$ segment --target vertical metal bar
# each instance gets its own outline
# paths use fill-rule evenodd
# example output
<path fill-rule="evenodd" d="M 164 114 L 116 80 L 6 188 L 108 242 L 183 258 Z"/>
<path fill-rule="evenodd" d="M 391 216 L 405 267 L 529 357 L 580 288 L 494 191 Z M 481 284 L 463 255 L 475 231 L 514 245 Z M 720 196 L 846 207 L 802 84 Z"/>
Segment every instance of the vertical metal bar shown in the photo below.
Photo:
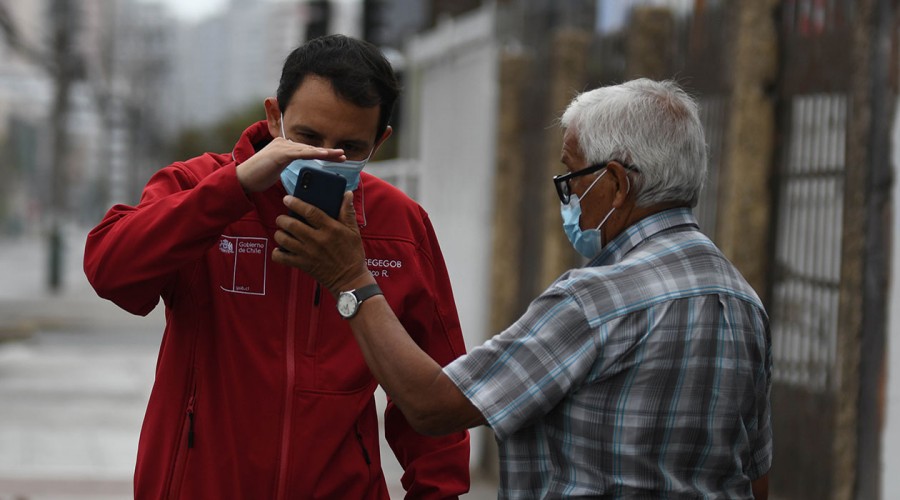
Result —
<path fill-rule="evenodd" d="M 780 222 L 774 245 L 776 256 L 777 273 L 773 278 L 773 294 L 776 298 L 774 303 L 776 307 L 772 326 L 777 330 L 773 338 L 773 354 L 777 378 L 781 380 L 788 380 L 787 354 L 789 323 L 788 319 L 789 299 L 787 280 L 787 276 L 789 272 L 788 252 L 791 221 L 790 217 L 791 207 L 789 176 L 790 165 L 793 160 L 793 149 L 795 129 L 795 115 L 794 111 L 796 104 L 787 98 L 784 107 L 786 111 L 780 119 L 784 125 L 784 141 L 780 156 L 779 181 L 777 186 L 779 199 L 779 216 Z"/>
<path fill-rule="evenodd" d="M 832 180 L 834 200 L 832 207 L 833 219 L 830 229 L 830 238 L 831 266 L 829 270 L 830 281 L 832 285 L 831 314 L 831 328 L 829 342 L 829 371 L 829 376 L 834 373 L 834 366 L 837 361 L 836 349 L 837 345 L 837 328 L 840 293 L 839 287 L 841 263 L 841 230 L 843 223 L 843 202 L 844 196 L 843 181 L 846 159 L 847 113 L 847 98 L 845 94 L 840 94 L 835 101 L 835 125 L 833 133 L 833 154 L 835 165 L 839 170 L 835 174 Z M 831 379 L 828 387 L 833 389 L 835 380 Z"/>
<path fill-rule="evenodd" d="M 817 244 L 818 236 L 818 221 L 819 209 L 817 184 L 820 172 L 823 122 L 823 101 L 826 97 L 822 94 L 811 95 L 812 107 L 810 125 L 810 155 L 805 184 L 808 196 L 808 211 L 806 220 L 807 250 L 805 258 L 806 264 L 806 313 L 808 317 L 808 345 L 806 354 L 809 373 L 807 389 L 815 391 L 819 370 L 817 352 L 820 333 L 818 314 L 819 307 L 818 296 L 819 289 L 816 272 L 820 249 Z"/>
<path fill-rule="evenodd" d="M 793 307 L 791 314 L 794 320 L 795 328 L 791 352 L 796 378 L 795 383 L 804 385 L 806 381 L 806 369 L 803 354 L 806 331 L 805 319 L 803 313 L 805 306 L 803 302 L 803 286 L 802 279 L 804 274 L 803 257 L 805 249 L 803 233 L 804 227 L 803 223 L 805 212 L 805 187 L 803 183 L 802 175 L 808 156 L 808 132 L 807 123 L 809 111 L 809 101 L 807 97 L 797 97 L 798 109 L 797 117 L 798 121 L 795 137 L 797 148 L 797 155 L 796 160 L 791 167 L 791 181 L 794 209 L 792 216 L 793 222 L 795 228 L 789 236 L 791 243 L 791 254 L 790 261 L 793 272 L 791 278 L 791 303 Z"/>
<path fill-rule="evenodd" d="M 832 222 L 830 213 L 834 204 L 834 200 L 831 195 L 831 185 L 834 174 L 835 160 L 833 155 L 832 134 L 834 115 L 834 106 L 837 96 L 830 93 L 824 103 L 824 115 L 822 135 L 822 151 L 823 157 L 822 174 L 819 180 L 820 208 L 818 231 L 820 259 L 817 272 L 820 290 L 818 303 L 820 320 L 819 343 L 819 361 L 820 367 L 819 390 L 824 392 L 827 387 L 827 378 L 829 370 L 829 360 L 828 347 L 831 329 L 831 315 L 828 303 L 831 293 L 832 284 L 829 278 L 830 259 L 829 244 L 829 232 Z"/>
<path fill-rule="evenodd" d="M 840 280 L 842 263 L 842 233 L 844 213 L 843 201 L 845 196 L 844 175 L 846 168 L 847 155 L 848 113 L 848 98 L 846 94 L 840 96 L 837 107 L 839 128 L 835 132 L 836 137 L 835 144 L 835 156 L 841 168 L 841 172 L 835 176 L 835 199 L 834 210 L 836 215 L 833 227 L 833 240 L 832 247 L 833 257 L 831 274 L 835 285 L 833 289 L 834 296 L 833 301 L 834 306 L 832 312 L 833 317 L 831 342 L 830 347 L 830 367 L 829 374 L 832 378 L 831 385 L 833 389 L 837 387 L 837 355 L 840 290 Z"/>
<path fill-rule="evenodd" d="M 788 325 L 787 316 L 789 296 L 787 292 L 786 277 L 788 270 L 787 256 L 788 252 L 788 239 L 790 224 L 789 214 L 791 210 L 789 187 L 788 181 L 790 165 L 793 160 L 793 136 L 795 132 L 794 103 L 789 101 L 785 108 L 792 111 L 786 113 L 788 118 L 783 117 L 779 118 L 784 124 L 784 145 L 781 150 L 779 160 L 777 191 L 779 210 L 779 214 L 776 219 L 778 223 L 774 245 L 776 272 L 773 277 L 772 291 L 773 301 L 772 322 L 776 332 L 772 337 L 773 343 L 774 373 L 775 378 L 781 380 L 788 380 L 787 355 Z"/>
<path fill-rule="evenodd" d="M 793 219 L 795 230 L 790 233 L 792 251 L 791 264 L 793 270 L 791 296 L 791 302 L 794 306 L 792 313 L 796 325 L 792 353 L 796 374 L 795 384 L 805 384 L 805 363 L 802 355 L 804 338 L 806 331 L 803 315 L 805 308 L 803 301 L 803 283 L 802 285 L 804 244 L 803 231 L 803 222 L 805 213 L 804 198 L 805 191 L 801 175 L 807 159 L 807 118 L 809 107 L 808 97 L 798 97 L 798 124 L 796 137 L 798 155 L 795 162 L 792 166 L 791 185 L 793 189 L 794 204 Z"/>
<path fill-rule="evenodd" d="M 816 353 L 816 359 L 818 372 L 817 381 L 817 390 L 821 391 L 825 388 L 827 368 L 827 352 L 825 340 L 828 332 L 827 311 L 828 286 L 825 274 L 828 256 L 826 246 L 829 200 L 827 195 L 831 164 L 829 136 L 830 132 L 831 111 L 833 96 L 829 94 L 823 97 L 822 106 L 822 116 L 820 134 L 820 153 L 821 157 L 817 179 L 817 210 L 816 229 L 817 239 L 816 243 L 817 251 L 816 274 L 817 291 L 816 308 L 818 324 L 817 328 Z"/>
<path fill-rule="evenodd" d="M 825 359 L 826 363 L 825 382 L 824 388 L 827 392 L 833 389 L 833 367 L 835 362 L 836 328 L 839 295 L 838 290 L 839 279 L 840 241 L 839 231 L 841 226 L 840 213 L 843 196 L 839 183 L 844 161 L 842 150 L 844 138 L 843 94 L 837 94 L 831 102 L 831 115 L 829 131 L 829 150 L 830 164 L 833 172 L 828 179 L 827 197 L 830 202 L 826 211 L 826 226 L 824 231 L 826 259 L 825 277 L 828 283 L 828 295 L 825 303 L 828 313 Z"/>
<path fill-rule="evenodd" d="M 801 181 L 803 188 L 803 194 L 802 245 L 799 259 L 802 272 L 801 291 L 800 295 L 803 309 L 803 345 L 800 355 L 803 361 L 804 375 L 803 385 L 808 388 L 812 380 L 814 367 L 812 357 L 813 345 L 815 338 L 815 325 L 813 309 L 815 305 L 815 294 L 813 278 L 813 254 L 815 253 L 813 216 L 815 212 L 813 184 L 813 175 L 815 171 L 815 167 L 819 111 L 817 95 L 806 96 L 807 107 L 804 119 L 805 123 L 805 156 L 800 167 Z"/>

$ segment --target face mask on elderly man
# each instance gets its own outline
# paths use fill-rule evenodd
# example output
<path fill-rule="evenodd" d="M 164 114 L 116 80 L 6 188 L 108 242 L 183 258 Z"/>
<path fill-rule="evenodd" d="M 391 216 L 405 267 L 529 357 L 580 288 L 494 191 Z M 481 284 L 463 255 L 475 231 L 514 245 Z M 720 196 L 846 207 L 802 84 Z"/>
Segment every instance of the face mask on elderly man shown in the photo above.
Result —
<path fill-rule="evenodd" d="M 582 230 L 580 226 L 580 218 L 582 213 L 581 204 L 581 199 L 585 198 L 597 182 L 609 171 L 605 169 L 591 184 L 580 198 L 574 193 L 570 195 L 569 204 L 560 203 L 560 208 L 563 224 L 563 228 L 570 242 L 579 253 L 586 258 L 591 259 L 599 255 L 604 247 L 602 237 L 601 229 L 615 210 L 615 206 L 609 211 L 596 228 L 586 230 Z M 627 189 L 630 193 L 630 179 Z"/>

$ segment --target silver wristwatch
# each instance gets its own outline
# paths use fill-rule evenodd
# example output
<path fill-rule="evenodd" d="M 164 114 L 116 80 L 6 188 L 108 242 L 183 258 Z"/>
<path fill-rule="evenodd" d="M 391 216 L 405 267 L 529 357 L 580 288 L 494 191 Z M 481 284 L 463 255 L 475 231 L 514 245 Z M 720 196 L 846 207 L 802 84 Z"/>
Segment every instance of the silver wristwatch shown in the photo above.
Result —
<path fill-rule="evenodd" d="M 377 284 L 372 284 L 353 290 L 341 292 L 337 300 L 337 309 L 340 315 L 345 319 L 353 318 L 357 313 L 362 302 L 375 295 L 384 294 Z"/>

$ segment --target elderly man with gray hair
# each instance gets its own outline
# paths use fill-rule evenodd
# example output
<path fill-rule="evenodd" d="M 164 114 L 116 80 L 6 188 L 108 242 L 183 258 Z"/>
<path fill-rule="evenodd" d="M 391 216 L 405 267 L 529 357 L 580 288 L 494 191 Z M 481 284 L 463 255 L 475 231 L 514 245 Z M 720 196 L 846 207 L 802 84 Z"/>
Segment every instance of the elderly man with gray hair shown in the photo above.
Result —
<path fill-rule="evenodd" d="M 405 331 L 381 294 L 354 301 L 356 290 L 377 290 L 377 281 L 367 270 L 350 197 L 346 197 L 339 222 L 293 197 L 284 202 L 309 221 L 309 226 L 283 216 L 276 239 L 289 252 L 275 258 L 308 271 L 337 297 L 370 369 L 416 430 L 426 434 L 441 434 L 486 424 L 495 432 L 500 450 L 500 498 L 766 498 L 772 454 L 770 418 L 771 343 L 767 315 L 756 293 L 714 244 L 702 234 L 692 213 L 706 174 L 706 145 L 695 102 L 674 83 L 641 79 L 577 95 L 561 118 L 564 134 L 561 160 L 568 172 L 552 178 L 560 200 L 564 230 L 577 251 L 590 261 L 583 267 L 565 272 L 538 297 L 512 326 L 443 368 L 422 352 Z"/>

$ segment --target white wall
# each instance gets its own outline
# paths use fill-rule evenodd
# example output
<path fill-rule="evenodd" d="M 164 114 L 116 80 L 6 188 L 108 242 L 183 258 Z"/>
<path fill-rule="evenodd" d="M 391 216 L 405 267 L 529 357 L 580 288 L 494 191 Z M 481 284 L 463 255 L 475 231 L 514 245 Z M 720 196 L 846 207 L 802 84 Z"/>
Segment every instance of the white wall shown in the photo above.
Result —
<path fill-rule="evenodd" d="M 432 32 L 414 39 L 407 51 L 407 103 L 413 109 L 403 130 L 414 133 L 414 143 L 405 151 L 414 155 L 419 165 L 418 200 L 430 214 L 445 257 L 467 347 L 479 346 L 492 332 L 487 331 L 490 297 L 490 262 L 492 247 L 492 224 L 498 96 L 498 47 L 494 37 L 495 13 L 490 5 L 473 13 L 441 24 Z M 485 433 L 472 432 L 472 460 L 479 458 Z"/>
<path fill-rule="evenodd" d="M 447 262 L 468 346 L 477 345 L 485 340 L 488 309 L 491 239 L 497 110 L 497 49 L 492 38 L 493 10 L 482 9 L 474 15 L 441 25 L 429 35 L 416 39 L 410 48 L 411 71 L 419 72 L 417 83 L 419 113 L 414 126 L 420 135 L 417 156 L 420 167 L 419 200 L 431 216 Z"/>
<path fill-rule="evenodd" d="M 881 498 L 886 500 L 900 498 L 900 455 L 900 240 L 900 219 L 894 209 L 891 232 L 893 238 L 888 295 L 888 317 L 886 331 L 887 357 L 886 361 L 887 377 L 885 420 L 882 445 L 882 468 L 881 472 L 882 484 Z M 895 111 L 892 139 L 892 162 L 896 170 L 900 164 L 900 115 L 900 111 Z M 892 197 L 895 204 L 900 198 L 900 183 L 894 182 Z"/>

